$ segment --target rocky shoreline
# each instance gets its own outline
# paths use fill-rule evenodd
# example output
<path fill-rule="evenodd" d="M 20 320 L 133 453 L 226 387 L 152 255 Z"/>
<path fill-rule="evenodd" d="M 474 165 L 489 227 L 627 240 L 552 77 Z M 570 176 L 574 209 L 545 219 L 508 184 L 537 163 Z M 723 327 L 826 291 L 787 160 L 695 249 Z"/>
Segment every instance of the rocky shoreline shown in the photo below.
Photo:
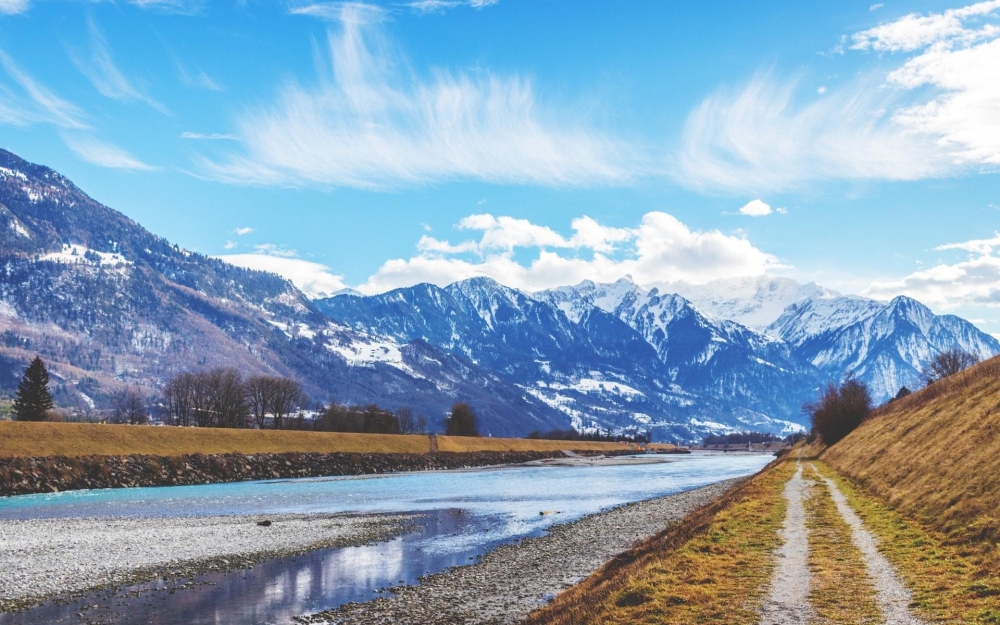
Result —
<path fill-rule="evenodd" d="M 233 454 L 168 456 L 145 455 L 25 458 L 0 458 L 0 496 L 46 493 L 87 489 L 208 484 L 226 482 L 312 477 L 365 475 L 407 471 L 456 469 L 522 463 L 563 456 L 563 452 L 446 452 L 415 454 L 333 453 Z M 635 452 L 623 451 L 614 455 L 630 454 Z"/>
<path fill-rule="evenodd" d="M 351 603 L 334 610 L 295 619 L 304 624 L 372 625 L 376 624 L 445 625 L 504 625 L 517 623 L 558 593 L 579 582 L 612 558 L 718 498 L 743 480 L 732 479 L 689 491 L 625 505 L 552 528 L 546 535 L 500 546 L 473 564 L 424 577 L 419 585 L 395 587 L 390 596 L 363 603 Z"/>

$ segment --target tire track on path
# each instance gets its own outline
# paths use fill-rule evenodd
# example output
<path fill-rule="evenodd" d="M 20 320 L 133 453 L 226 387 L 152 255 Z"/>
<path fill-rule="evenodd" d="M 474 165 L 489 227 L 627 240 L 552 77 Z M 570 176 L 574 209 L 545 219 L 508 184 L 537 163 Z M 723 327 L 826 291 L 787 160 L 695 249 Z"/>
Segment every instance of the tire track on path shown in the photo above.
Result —
<path fill-rule="evenodd" d="M 841 516 L 851 529 L 853 542 L 862 554 L 869 575 L 873 582 L 876 594 L 876 600 L 882 612 L 885 625 L 926 625 L 924 621 L 918 618 L 909 610 L 912 594 L 900 580 L 894 568 L 878 550 L 878 540 L 866 530 L 862 521 L 833 480 L 820 473 L 814 465 L 809 465 L 825 483 Z"/>
<path fill-rule="evenodd" d="M 803 502 L 808 488 L 802 477 L 803 469 L 801 463 L 797 463 L 797 470 L 794 476 L 786 483 L 783 494 L 788 504 L 785 520 L 780 534 L 784 542 L 778 552 L 778 561 L 768 594 L 763 605 L 762 625 L 806 625 L 813 618 L 813 611 L 808 598 L 811 582 L 811 572 L 808 566 L 808 532 Z"/>

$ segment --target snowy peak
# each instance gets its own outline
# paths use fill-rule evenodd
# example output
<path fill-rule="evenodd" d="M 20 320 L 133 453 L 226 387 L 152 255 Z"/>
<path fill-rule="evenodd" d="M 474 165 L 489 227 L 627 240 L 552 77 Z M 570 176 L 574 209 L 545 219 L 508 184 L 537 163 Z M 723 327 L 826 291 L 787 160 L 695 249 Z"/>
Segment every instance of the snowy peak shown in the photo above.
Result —
<path fill-rule="evenodd" d="M 733 321 L 761 331 L 777 319 L 788 306 L 812 299 L 822 299 L 838 297 L 837 293 L 813 283 L 801 284 L 791 279 L 767 276 L 756 276 L 719 279 L 699 285 L 682 282 L 656 284 L 663 291 L 676 292 L 690 301 L 702 312 L 714 318 Z"/>

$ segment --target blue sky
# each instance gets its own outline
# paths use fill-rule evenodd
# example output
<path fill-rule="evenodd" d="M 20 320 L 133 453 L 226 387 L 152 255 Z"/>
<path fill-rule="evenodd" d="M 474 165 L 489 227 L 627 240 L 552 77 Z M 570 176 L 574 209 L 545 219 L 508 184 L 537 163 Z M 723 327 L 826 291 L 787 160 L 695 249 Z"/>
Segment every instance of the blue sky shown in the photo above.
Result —
<path fill-rule="evenodd" d="M 909 293 L 940 311 L 964 314 L 989 331 L 1000 332 L 1000 177 L 1000 2 L 839 3 L 464 1 L 358 3 L 0 0 L 0 146 L 66 174 L 92 196 L 189 249 L 283 272 L 316 293 L 348 285 L 372 292 L 421 281 L 444 283 L 471 275 L 491 275 L 512 286 L 534 288 L 631 274 L 644 285 L 768 273 L 880 298 Z"/>

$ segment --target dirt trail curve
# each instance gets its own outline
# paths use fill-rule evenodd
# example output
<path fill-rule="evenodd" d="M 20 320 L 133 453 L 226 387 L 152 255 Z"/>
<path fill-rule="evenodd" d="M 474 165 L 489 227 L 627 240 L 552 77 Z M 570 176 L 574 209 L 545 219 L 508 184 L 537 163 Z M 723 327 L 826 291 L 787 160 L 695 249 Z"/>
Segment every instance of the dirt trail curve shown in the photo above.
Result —
<path fill-rule="evenodd" d="M 877 602 L 881 610 L 886 625 L 925 625 L 923 621 L 914 616 L 908 607 L 912 598 L 912 594 L 899 579 L 894 568 L 877 549 L 878 541 L 871 533 L 866 530 L 861 519 L 851 507 L 846 498 L 832 479 L 821 475 L 813 465 L 812 468 L 827 486 L 841 516 L 851 529 L 853 542 L 862 554 L 869 575 L 873 582 Z"/>
<path fill-rule="evenodd" d="M 784 496 L 788 503 L 786 517 L 780 534 L 784 542 L 777 554 L 778 560 L 768 595 L 763 606 L 762 625 L 806 625 L 811 619 L 813 612 L 808 600 L 811 576 L 808 564 L 808 531 L 806 525 L 806 517 L 803 501 L 807 494 L 807 486 L 802 477 L 803 469 L 799 463 L 796 473 L 785 485 Z"/>

